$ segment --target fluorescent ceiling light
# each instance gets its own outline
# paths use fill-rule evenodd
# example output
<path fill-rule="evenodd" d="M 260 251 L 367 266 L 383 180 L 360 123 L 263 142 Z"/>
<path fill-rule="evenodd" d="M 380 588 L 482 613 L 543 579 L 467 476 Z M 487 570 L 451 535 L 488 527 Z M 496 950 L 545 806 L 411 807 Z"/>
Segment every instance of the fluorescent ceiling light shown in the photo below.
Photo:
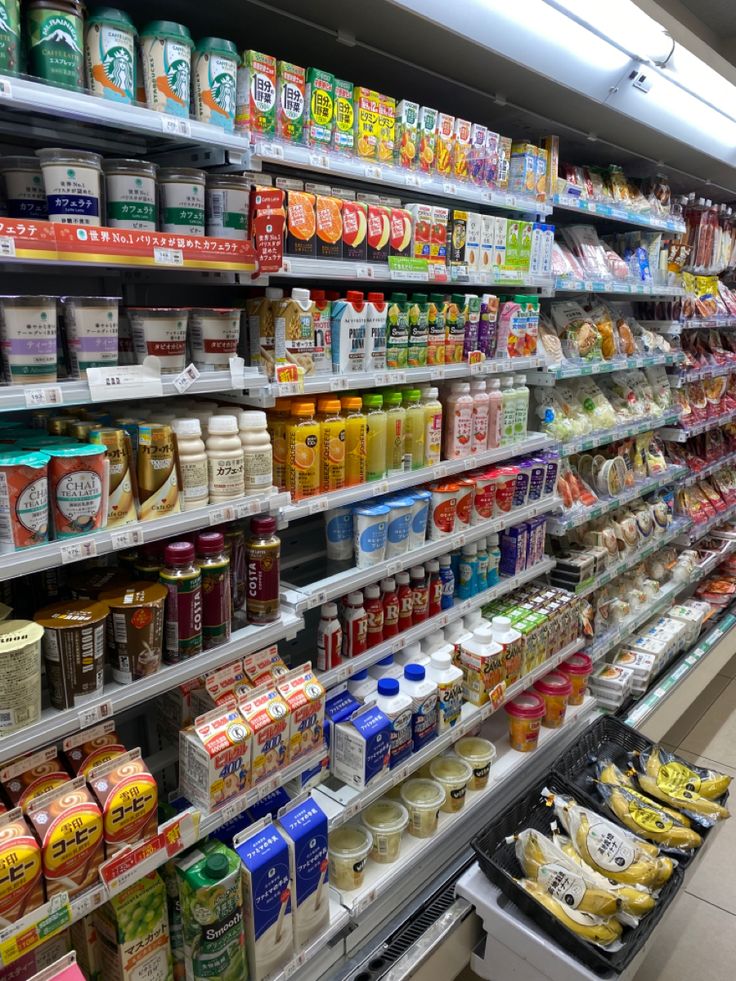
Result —
<path fill-rule="evenodd" d="M 567 14 L 579 24 L 583 24 L 633 57 L 655 63 L 664 61 L 671 52 L 673 42 L 663 26 L 643 11 L 631 0 L 546 0 L 550 6 Z"/>
<path fill-rule="evenodd" d="M 736 120 L 736 86 L 687 49 L 678 43 L 671 58 L 661 71 L 669 78 L 720 112 L 732 119 Z"/>

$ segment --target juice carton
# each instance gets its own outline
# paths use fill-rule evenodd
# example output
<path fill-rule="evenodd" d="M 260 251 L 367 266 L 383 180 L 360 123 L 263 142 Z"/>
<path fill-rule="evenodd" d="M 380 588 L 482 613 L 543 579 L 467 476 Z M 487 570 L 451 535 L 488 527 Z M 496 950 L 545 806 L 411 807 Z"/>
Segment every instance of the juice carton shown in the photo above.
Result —
<path fill-rule="evenodd" d="M 418 166 L 419 158 L 419 104 L 406 100 L 401 100 L 396 107 L 396 159 L 400 167 L 407 169 L 414 169 Z"/>
<path fill-rule="evenodd" d="M 537 200 L 541 202 L 545 200 L 547 181 L 548 155 L 546 149 L 537 147 L 536 170 L 536 178 L 535 189 Z"/>
<path fill-rule="evenodd" d="M 419 169 L 426 174 L 434 171 L 435 167 L 437 148 L 437 130 L 438 114 L 437 110 L 422 106 L 419 111 L 418 119 L 419 139 Z"/>
<path fill-rule="evenodd" d="M 363 201 L 349 201 L 343 201 L 342 216 L 343 258 L 355 261 L 365 261 L 367 253 L 367 203 Z"/>
<path fill-rule="evenodd" d="M 242 865 L 244 897 L 244 926 L 248 965 L 248 981 L 260 981 L 276 971 L 291 959 L 294 945 L 289 853 L 287 842 L 269 817 L 265 817 L 235 838 L 233 844 Z"/>
<path fill-rule="evenodd" d="M 439 175 L 449 177 L 452 173 L 452 168 L 455 122 L 455 117 L 444 113 L 439 113 L 437 119 L 437 138 L 436 147 L 435 170 Z"/>
<path fill-rule="evenodd" d="M 396 103 L 394 98 L 379 94 L 378 153 L 377 151 L 378 160 L 384 162 L 392 162 L 394 157 L 396 134 Z"/>
<path fill-rule="evenodd" d="M 40 846 L 27 824 L 19 807 L 0 815 L 0 922 L 5 925 L 14 923 L 44 903 L 44 893 L 42 875 L 42 859 Z"/>
<path fill-rule="evenodd" d="M 114 719 L 108 721 L 65 738 L 62 744 L 65 758 L 73 774 L 87 776 L 90 770 L 125 753 L 126 749 L 116 731 Z"/>
<path fill-rule="evenodd" d="M 17 759 L 0 769 L 0 781 L 13 807 L 20 807 L 26 812 L 30 801 L 43 794 L 70 781 L 70 776 L 58 756 L 56 747 L 51 746 L 37 752 Z"/>
<path fill-rule="evenodd" d="M 246 976 L 245 945 L 243 921 L 243 893 L 241 864 L 236 853 L 218 841 L 207 841 L 176 862 L 176 868 L 180 897 L 184 959 L 188 975 L 195 979 L 209 978 L 213 981 L 235 981 Z"/>
<path fill-rule="evenodd" d="M 390 210 L 390 255 L 401 256 L 407 256 L 411 255 L 413 228 L 412 215 L 407 209 L 393 206 Z"/>
<path fill-rule="evenodd" d="M 158 830 L 157 810 L 158 804 L 158 793 L 156 781 L 141 758 L 141 750 L 137 748 L 90 771 L 88 775 L 88 783 L 102 811 L 104 840 L 108 857 L 121 847 L 137 843 L 153 836 Z"/>
<path fill-rule="evenodd" d="M 456 179 L 464 181 L 469 180 L 469 162 L 471 147 L 471 139 L 472 127 L 470 121 L 456 118 L 454 129 L 454 140 L 452 173 Z"/>
<path fill-rule="evenodd" d="M 166 890 L 170 945 L 173 965 L 173 975 L 174 981 L 184 981 L 186 973 L 183 932 L 178 877 L 176 869 L 176 860 L 170 859 L 161 866 L 158 871 Z M 233 822 L 226 822 L 217 831 L 221 831 L 225 826 L 229 826 Z"/>
<path fill-rule="evenodd" d="M 541 142 L 542 147 L 547 156 L 544 194 L 546 200 L 551 201 L 556 191 L 559 167 L 559 137 L 555 135 L 551 135 L 543 138 Z"/>
<path fill-rule="evenodd" d="M 453 209 L 450 220 L 451 226 L 449 263 L 452 279 L 467 278 L 467 269 L 465 265 L 465 253 L 468 213 L 462 210 Z"/>
<path fill-rule="evenodd" d="M 235 695 L 236 686 L 246 680 L 241 657 L 233 662 L 207 674 L 204 679 L 204 686 L 195 690 L 192 694 L 192 703 L 194 716 L 205 714 L 233 699 Z"/>
<path fill-rule="evenodd" d="M 407 205 L 407 210 L 411 217 L 412 225 L 412 243 L 411 254 L 413 258 L 430 259 L 431 247 L 430 243 L 433 219 L 433 206 L 425 203 L 411 203 Z"/>
<path fill-rule="evenodd" d="M 251 50 L 244 51 L 243 64 L 238 68 L 235 128 L 249 130 L 255 139 L 262 138 L 271 139 L 276 133 L 277 73 L 277 62 L 274 57 Z"/>
<path fill-rule="evenodd" d="M 314 68 L 308 68 L 306 76 L 306 98 L 308 105 L 308 119 L 306 135 L 307 144 L 326 147 L 331 146 L 334 121 L 334 109 L 335 77 L 330 73 Z"/>
<path fill-rule="evenodd" d="M 506 222 L 505 263 L 503 268 L 514 274 L 519 268 L 520 258 L 520 228 L 521 222 L 515 218 L 508 218 Z"/>
<path fill-rule="evenodd" d="M 469 178 L 473 184 L 480 186 L 485 184 L 486 162 L 486 143 L 488 136 L 488 128 L 481 124 L 473 123 L 471 128 L 470 149 L 468 160 L 468 170 Z"/>
<path fill-rule="evenodd" d="M 294 363 L 305 375 L 314 374 L 314 368 L 312 355 L 314 346 L 312 320 L 312 306 L 308 290 L 293 288 L 291 297 L 281 297 L 272 303 L 274 338 L 274 355 L 277 363 Z"/>
<path fill-rule="evenodd" d="M 304 947 L 312 937 L 316 936 L 329 921 L 328 852 L 328 818 L 315 801 L 310 798 L 291 807 L 279 815 L 278 826 L 289 847 L 290 884 L 296 949 Z"/>
<path fill-rule="evenodd" d="M 331 301 L 325 297 L 325 292 L 321 290 L 312 290 L 311 295 L 313 303 L 314 360 L 314 374 L 332 374 L 331 311 Z"/>
<path fill-rule="evenodd" d="M 499 158 L 501 137 L 498 133 L 494 132 L 489 129 L 486 136 L 485 149 L 484 183 L 490 187 L 496 187 L 499 175 Z"/>
<path fill-rule="evenodd" d="M 504 217 L 497 217 L 494 220 L 495 234 L 494 238 L 493 257 L 494 268 L 498 274 L 507 267 L 506 251 L 507 229 L 510 220 Z"/>
<path fill-rule="evenodd" d="M 375 706 L 369 704 L 357 712 L 348 720 L 334 725 L 332 733 L 332 767 L 333 775 L 350 786 L 362 789 L 381 779 L 388 770 L 390 758 L 390 745 L 392 726 L 391 720 Z"/>
<path fill-rule="evenodd" d="M 83 777 L 79 777 L 34 799 L 28 806 L 28 818 L 41 845 L 43 873 L 46 885 L 46 895 L 49 900 L 58 893 L 67 892 L 70 898 L 98 881 L 98 869 L 104 858 L 103 819 L 101 811 L 87 787 Z"/>
<path fill-rule="evenodd" d="M 354 87 L 352 82 L 335 79 L 334 88 L 334 113 L 335 119 L 332 146 L 337 152 L 353 153 L 355 145 Z"/>
<path fill-rule="evenodd" d="M 312 670 L 311 663 L 307 662 L 291 671 L 277 682 L 277 690 L 288 706 L 291 722 L 289 760 L 293 761 L 319 748 L 323 743 L 325 690 Z"/>
<path fill-rule="evenodd" d="M 494 262 L 494 247 L 495 225 L 494 216 L 483 214 L 481 218 L 480 261 L 480 272 L 486 275 L 491 275 L 493 270 Z"/>
<path fill-rule="evenodd" d="M 465 253 L 465 263 L 468 269 L 468 274 L 472 280 L 473 275 L 479 273 L 481 269 L 481 258 L 480 245 L 482 229 L 482 217 L 479 213 L 469 212 L 467 214 L 466 234 Z"/>
<path fill-rule="evenodd" d="M 314 195 L 315 199 L 316 235 L 316 254 L 318 258 L 335 259 L 342 259 L 342 201 L 332 195 L 332 190 L 330 186 L 318 184 L 305 183 L 305 191 Z"/>
<path fill-rule="evenodd" d="M 345 297 L 333 301 L 331 315 L 331 333 L 333 368 L 336 373 L 346 374 L 366 371 L 365 356 L 367 311 L 363 292 L 348 291 Z"/>
<path fill-rule="evenodd" d="M 528 273 L 530 269 L 532 237 L 533 231 L 533 222 L 521 221 L 519 224 L 519 239 L 517 269 L 523 274 Z"/>
<path fill-rule="evenodd" d="M 77 964 L 82 973 L 83 977 L 89 981 L 101 981 L 101 945 L 95 924 L 93 915 L 87 915 L 71 925 L 70 932 L 72 947 L 76 955 Z"/>
<path fill-rule="evenodd" d="M 290 711 L 286 702 L 272 683 L 266 683 L 245 694 L 239 703 L 240 712 L 252 732 L 252 756 L 253 780 L 255 784 L 288 765 L 290 761 Z"/>
<path fill-rule="evenodd" d="M 294 143 L 302 143 L 304 139 L 304 132 L 306 116 L 306 73 L 304 68 L 285 61 L 277 61 L 277 97 L 278 105 L 276 129 L 276 136 Z"/>
<path fill-rule="evenodd" d="M 253 688 L 269 682 L 273 683 L 283 675 L 287 674 L 289 670 L 279 655 L 277 645 L 273 644 L 266 648 L 244 656 L 242 660 L 245 675 Z"/>
<path fill-rule="evenodd" d="M 381 105 L 381 96 L 377 92 L 358 85 L 354 90 L 355 143 L 358 157 L 366 159 L 377 159 L 380 127 Z"/>
<path fill-rule="evenodd" d="M 518 194 L 536 194 L 537 164 L 537 148 L 531 144 L 523 143 L 512 143 L 508 187 L 511 192 Z"/>
<path fill-rule="evenodd" d="M 222 804 L 247 790 L 251 784 L 251 731 L 249 726 L 234 706 L 231 704 L 196 718 L 194 725 L 180 732 L 179 741 L 180 785 L 181 792 L 195 805 L 207 811 Z"/>
<path fill-rule="evenodd" d="M 447 265 L 448 259 L 448 231 L 449 209 L 441 206 L 432 206 L 432 219 L 430 235 L 430 260 L 441 265 Z"/>
<path fill-rule="evenodd" d="M 386 206 L 381 204 L 377 195 L 365 194 L 358 194 L 357 198 L 366 202 L 367 206 L 367 258 L 369 262 L 384 263 L 388 261 L 390 234 L 390 209 Z"/>
<path fill-rule="evenodd" d="M 99 940 L 102 970 L 102 977 L 111 981 L 135 981 L 141 978 L 171 978 L 173 970 L 169 934 L 165 885 L 155 870 L 123 890 L 94 912 L 94 921 Z"/>
<path fill-rule="evenodd" d="M 498 160 L 496 184 L 499 190 L 507 190 L 509 186 L 509 173 L 511 154 L 511 148 L 512 142 L 510 137 L 500 137 L 498 148 Z"/>

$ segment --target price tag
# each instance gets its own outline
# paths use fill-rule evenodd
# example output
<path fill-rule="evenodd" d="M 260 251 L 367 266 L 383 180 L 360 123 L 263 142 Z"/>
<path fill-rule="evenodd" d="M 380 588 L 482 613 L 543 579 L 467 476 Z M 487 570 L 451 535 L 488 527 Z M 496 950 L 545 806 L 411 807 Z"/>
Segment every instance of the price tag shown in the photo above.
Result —
<path fill-rule="evenodd" d="M 385 574 L 387 578 L 391 578 L 402 570 L 402 565 L 401 561 L 397 560 L 387 563 L 386 568 L 386 572 Z"/>
<path fill-rule="evenodd" d="M 229 366 L 231 378 L 231 382 L 233 389 L 243 389 L 245 385 L 244 360 L 242 357 L 235 356 L 229 358 Z"/>
<path fill-rule="evenodd" d="M 279 396 L 291 396 L 299 394 L 303 394 L 304 388 L 303 380 L 277 383 Z"/>
<path fill-rule="evenodd" d="M 390 489 L 389 480 L 382 480 L 373 485 L 373 496 L 378 496 L 382 494 L 388 493 Z"/>
<path fill-rule="evenodd" d="M 407 375 L 406 371 L 396 370 L 387 373 L 386 378 L 386 383 L 391 384 L 402 385 L 406 383 L 407 379 Z"/>
<path fill-rule="evenodd" d="M 405 185 L 409 187 L 419 187 L 420 183 L 418 175 L 410 173 L 405 174 Z"/>
<path fill-rule="evenodd" d="M 376 889 L 372 889 L 361 898 L 355 907 L 356 912 L 361 912 L 374 902 L 376 897 Z"/>
<path fill-rule="evenodd" d="M 305 962 L 306 958 L 306 951 L 301 951 L 298 955 L 283 968 L 282 973 L 283 978 L 286 979 L 290 978 Z"/>
<path fill-rule="evenodd" d="M 432 366 L 432 379 L 443 380 L 446 376 L 446 367 L 444 364 Z"/>
<path fill-rule="evenodd" d="M 103 886 L 97 886 L 75 897 L 73 901 L 73 914 L 75 919 L 79 919 L 87 915 L 104 904 L 107 900 L 107 894 Z"/>
<path fill-rule="evenodd" d="M 27 408 L 36 408 L 48 405 L 59 405 L 63 403 L 63 396 L 62 389 L 58 386 L 51 386 L 47 387 L 31 389 L 24 388 L 25 401 Z"/>
<path fill-rule="evenodd" d="M 184 264 L 183 251 L 179 249 L 175 249 L 154 247 L 154 253 L 153 257 L 156 264 L 177 267 L 183 267 Z"/>
<path fill-rule="evenodd" d="M 343 681 L 351 676 L 351 669 L 350 665 L 345 665 L 337 669 L 336 675 L 336 679 L 338 683 Z"/>
<path fill-rule="evenodd" d="M 443 182 L 443 193 L 452 196 L 456 196 L 458 192 L 457 186 L 450 182 Z"/>
<path fill-rule="evenodd" d="M 0 236 L 0 258 L 15 258 L 16 254 L 15 246 L 15 242 L 13 238 L 8 236 Z"/>
<path fill-rule="evenodd" d="M 439 480 L 444 479 L 448 476 L 448 467 L 444 465 L 439 465 L 434 467 L 434 477 Z"/>
<path fill-rule="evenodd" d="M 236 514 L 235 507 L 231 505 L 227 505 L 213 510 L 210 513 L 210 524 L 211 526 L 235 520 L 236 518 Z"/>
<path fill-rule="evenodd" d="M 366 265 L 356 265 L 356 279 L 374 279 L 374 271 L 372 266 Z"/>
<path fill-rule="evenodd" d="M 184 394 L 199 377 L 200 373 L 194 364 L 191 363 L 174 379 L 173 384 L 179 394 Z"/>
<path fill-rule="evenodd" d="M 465 458 L 464 463 L 464 470 L 468 470 L 472 469 L 477 466 L 473 456 Z"/>
<path fill-rule="evenodd" d="M 112 717 L 114 713 L 112 702 L 109 700 L 80 710 L 78 714 L 80 729 L 84 729 Z"/>
<path fill-rule="evenodd" d="M 234 505 L 234 509 L 236 518 L 240 519 L 261 513 L 262 507 L 262 501 L 258 498 L 253 498 L 253 499 Z"/>
<path fill-rule="evenodd" d="M 328 507 L 328 499 L 323 497 L 324 498 L 312 499 L 308 501 L 308 514 L 312 515 L 326 511 Z"/>
<path fill-rule="evenodd" d="M 164 396 L 158 359 L 147 358 L 143 365 L 120 366 L 113 368 L 96 367 L 87 369 L 87 377 L 92 401 L 106 401 L 133 398 L 147 399 Z M 155 361 L 155 366 L 150 363 Z"/>
<path fill-rule="evenodd" d="M 144 537 L 143 530 L 139 528 L 111 532 L 111 542 L 113 550 L 123 549 L 144 544 Z"/>
<path fill-rule="evenodd" d="M 392 655 L 398 653 L 398 651 L 402 650 L 405 645 L 405 639 L 400 636 L 395 637 L 397 638 L 393 638 L 390 646 Z"/>
<path fill-rule="evenodd" d="M 291 274 L 292 268 L 290 259 L 284 258 L 282 261 L 282 272 L 286 274 Z"/>
<path fill-rule="evenodd" d="M 0 98 L 8 99 L 8 100 L 12 99 L 12 86 L 10 80 L 6 78 L 0 78 Z"/>
<path fill-rule="evenodd" d="M 347 390 L 349 386 L 349 379 L 345 376 L 337 376 L 330 379 L 330 391 L 338 391 Z"/>
<path fill-rule="evenodd" d="M 233 800 L 223 807 L 221 811 L 218 811 L 218 815 L 222 817 L 222 824 L 225 824 L 239 815 L 244 811 L 249 802 L 247 798 L 241 795 Z"/>
<path fill-rule="evenodd" d="M 284 148 L 280 144 L 274 143 L 260 143 L 258 149 L 260 155 L 269 158 L 283 160 L 284 158 Z"/>
<path fill-rule="evenodd" d="M 309 166 L 318 169 L 330 169 L 329 156 L 315 153 L 309 153 Z"/>
<path fill-rule="evenodd" d="M 60 556 L 62 564 L 67 564 L 89 558 L 95 557 L 97 553 L 95 541 L 91 539 L 83 540 L 66 543 L 60 545 Z"/>
<path fill-rule="evenodd" d="M 162 115 L 161 119 L 162 131 L 165 135 L 187 137 L 191 137 L 191 125 L 188 119 L 166 115 Z"/>
<path fill-rule="evenodd" d="M 364 173 L 365 177 L 369 179 L 378 181 L 382 180 L 382 168 L 379 166 L 364 166 Z"/>

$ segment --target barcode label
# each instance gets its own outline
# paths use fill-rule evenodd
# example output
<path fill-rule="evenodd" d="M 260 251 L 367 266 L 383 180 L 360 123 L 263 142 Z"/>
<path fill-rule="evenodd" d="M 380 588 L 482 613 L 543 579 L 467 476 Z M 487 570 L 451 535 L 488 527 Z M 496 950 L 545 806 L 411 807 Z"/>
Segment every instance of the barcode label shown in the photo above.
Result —
<path fill-rule="evenodd" d="M 200 376 L 200 372 L 192 362 L 174 379 L 173 383 L 179 394 L 184 394 L 187 390 Z"/>
<path fill-rule="evenodd" d="M 211 217 L 220 218 L 224 215 L 224 191 L 210 191 L 209 204 Z"/>
<path fill-rule="evenodd" d="M 0 236 L 0 257 L 5 258 L 13 258 L 16 256 L 15 243 L 14 238 L 7 236 Z"/>

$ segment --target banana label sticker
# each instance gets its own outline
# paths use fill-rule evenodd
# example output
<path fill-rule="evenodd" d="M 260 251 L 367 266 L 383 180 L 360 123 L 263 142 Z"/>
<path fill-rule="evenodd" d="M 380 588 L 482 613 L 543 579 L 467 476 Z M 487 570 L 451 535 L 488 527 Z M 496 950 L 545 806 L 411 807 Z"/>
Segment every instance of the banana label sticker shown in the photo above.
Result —
<path fill-rule="evenodd" d="M 630 815 L 634 822 L 646 832 L 652 832 L 660 834 L 667 832 L 673 827 L 674 821 L 663 812 L 658 809 L 657 810 L 635 800 L 631 800 L 628 809 Z"/>
<path fill-rule="evenodd" d="M 672 761 L 661 766 L 656 777 L 657 786 L 672 798 L 685 801 L 694 801 L 700 799 L 701 778 L 693 771 L 682 763 Z"/>
<path fill-rule="evenodd" d="M 635 850 L 633 846 L 613 831 L 609 825 L 603 824 L 595 824 L 590 826 L 587 835 L 587 845 L 588 851 L 595 864 L 608 871 L 617 872 L 625 871 L 635 860 Z"/>
<path fill-rule="evenodd" d="M 567 869 L 555 863 L 550 863 L 541 866 L 538 872 L 537 881 L 551 896 L 570 909 L 576 909 L 580 904 L 586 892 L 586 886 L 582 878 L 573 874 Z"/>

